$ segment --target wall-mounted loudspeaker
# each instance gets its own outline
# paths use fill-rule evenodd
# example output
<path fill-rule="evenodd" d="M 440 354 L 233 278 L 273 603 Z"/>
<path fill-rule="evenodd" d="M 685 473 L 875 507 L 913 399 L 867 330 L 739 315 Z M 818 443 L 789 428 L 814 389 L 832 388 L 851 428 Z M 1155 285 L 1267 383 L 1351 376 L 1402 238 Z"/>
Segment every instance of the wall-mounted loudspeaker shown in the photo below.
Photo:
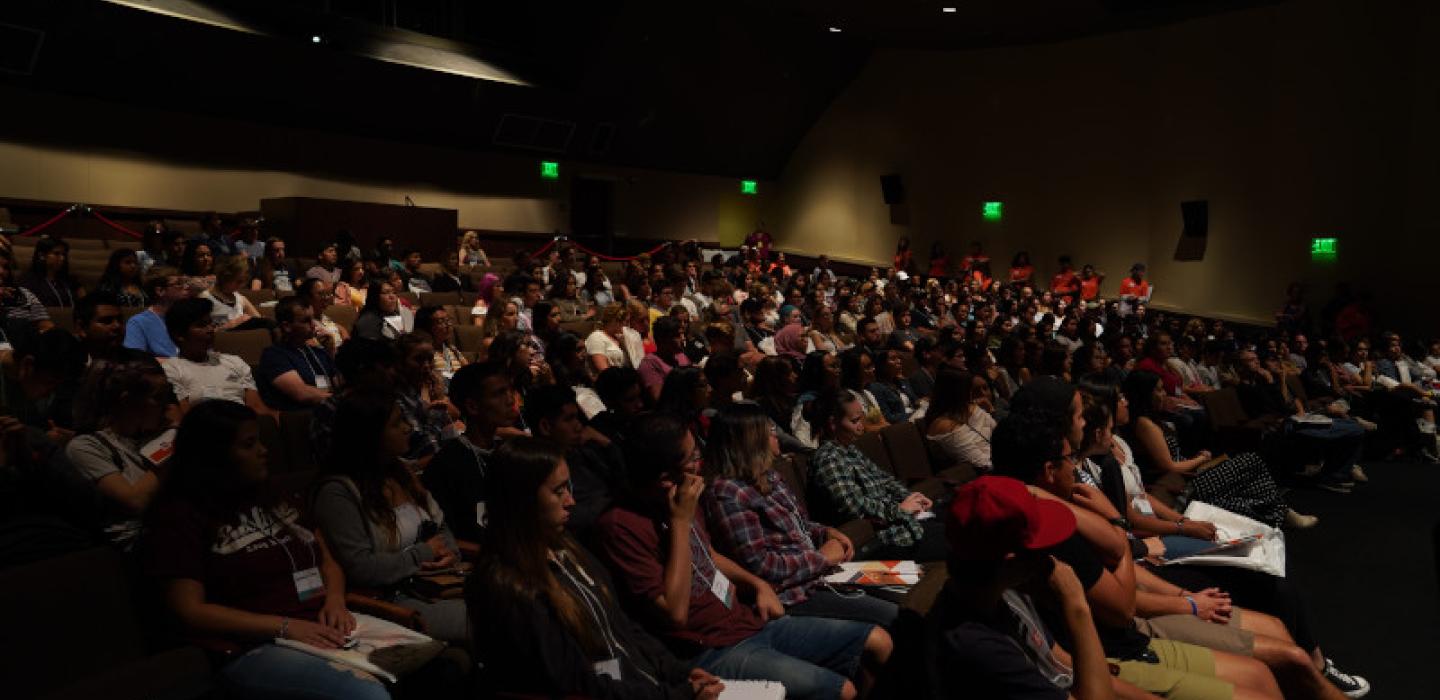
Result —
<path fill-rule="evenodd" d="M 1182 235 L 1189 237 L 1205 237 L 1208 232 L 1208 200 L 1195 200 L 1181 203 L 1182 220 L 1183 224 Z"/>
<path fill-rule="evenodd" d="M 902 176 L 898 174 L 887 174 L 880 177 L 883 198 L 886 204 L 891 205 L 903 204 L 905 201 L 905 191 Z"/>
<path fill-rule="evenodd" d="M 1203 200 L 1181 202 L 1182 234 L 1178 240 L 1174 255 L 1175 261 L 1199 261 L 1203 259 L 1208 239 L 1208 200 Z"/>

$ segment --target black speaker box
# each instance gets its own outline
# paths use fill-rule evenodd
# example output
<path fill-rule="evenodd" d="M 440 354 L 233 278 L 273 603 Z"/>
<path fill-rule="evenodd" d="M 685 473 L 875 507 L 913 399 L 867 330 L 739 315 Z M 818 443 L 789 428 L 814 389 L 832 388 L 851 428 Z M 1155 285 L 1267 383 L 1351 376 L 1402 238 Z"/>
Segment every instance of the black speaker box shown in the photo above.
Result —
<path fill-rule="evenodd" d="M 886 204 L 891 205 L 897 205 L 905 203 L 905 191 L 902 176 L 898 174 L 887 174 L 880 177 L 883 197 Z"/>
<path fill-rule="evenodd" d="M 1208 233 L 1208 200 L 1195 200 L 1181 203 L 1183 225 L 1182 234 L 1188 237 L 1205 237 Z"/>

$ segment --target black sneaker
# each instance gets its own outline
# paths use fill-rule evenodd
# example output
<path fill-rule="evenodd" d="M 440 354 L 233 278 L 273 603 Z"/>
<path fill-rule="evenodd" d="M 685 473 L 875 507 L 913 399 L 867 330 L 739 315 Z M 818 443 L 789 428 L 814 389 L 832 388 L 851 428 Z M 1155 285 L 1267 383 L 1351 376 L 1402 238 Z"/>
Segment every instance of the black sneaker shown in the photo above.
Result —
<path fill-rule="evenodd" d="M 1360 698 L 1366 696 L 1370 691 L 1371 687 L 1368 681 L 1362 677 L 1341 672 L 1334 664 L 1332 659 L 1326 658 L 1325 663 L 1324 676 L 1345 695 L 1350 698 Z"/>

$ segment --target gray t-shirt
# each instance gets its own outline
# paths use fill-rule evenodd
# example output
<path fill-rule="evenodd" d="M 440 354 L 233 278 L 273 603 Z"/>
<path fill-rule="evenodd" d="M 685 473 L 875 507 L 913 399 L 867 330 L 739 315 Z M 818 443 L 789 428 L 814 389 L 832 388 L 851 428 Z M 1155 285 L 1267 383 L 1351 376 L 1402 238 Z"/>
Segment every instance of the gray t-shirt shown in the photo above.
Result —
<path fill-rule="evenodd" d="M 76 477 L 93 486 L 103 478 L 117 473 L 134 485 L 149 471 L 148 462 L 140 455 L 138 443 L 133 439 L 118 435 L 106 429 L 97 432 L 78 436 L 68 443 L 65 449 L 66 460 Z M 102 528 L 109 540 L 123 549 L 129 549 L 140 529 L 139 515 L 125 511 L 120 505 L 99 497 L 97 492 Z"/>

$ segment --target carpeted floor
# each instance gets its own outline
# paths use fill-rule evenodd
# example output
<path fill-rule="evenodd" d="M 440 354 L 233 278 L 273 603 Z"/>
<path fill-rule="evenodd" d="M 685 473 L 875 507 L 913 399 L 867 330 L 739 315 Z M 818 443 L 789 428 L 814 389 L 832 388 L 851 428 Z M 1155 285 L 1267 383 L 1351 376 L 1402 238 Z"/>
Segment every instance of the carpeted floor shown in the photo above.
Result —
<path fill-rule="evenodd" d="M 1297 511 L 1321 516 L 1321 523 L 1311 530 L 1287 533 L 1289 576 L 1304 587 L 1323 649 L 1344 670 L 1365 676 L 1374 686 L 1369 698 L 1404 700 L 1440 698 L 1440 586 L 1437 582 L 1435 531 L 1440 515 L 1440 466 L 1402 462 L 1368 464 L 1370 483 L 1359 485 L 1353 494 L 1343 495 L 1316 490 L 1296 490 L 1289 497 Z"/>

